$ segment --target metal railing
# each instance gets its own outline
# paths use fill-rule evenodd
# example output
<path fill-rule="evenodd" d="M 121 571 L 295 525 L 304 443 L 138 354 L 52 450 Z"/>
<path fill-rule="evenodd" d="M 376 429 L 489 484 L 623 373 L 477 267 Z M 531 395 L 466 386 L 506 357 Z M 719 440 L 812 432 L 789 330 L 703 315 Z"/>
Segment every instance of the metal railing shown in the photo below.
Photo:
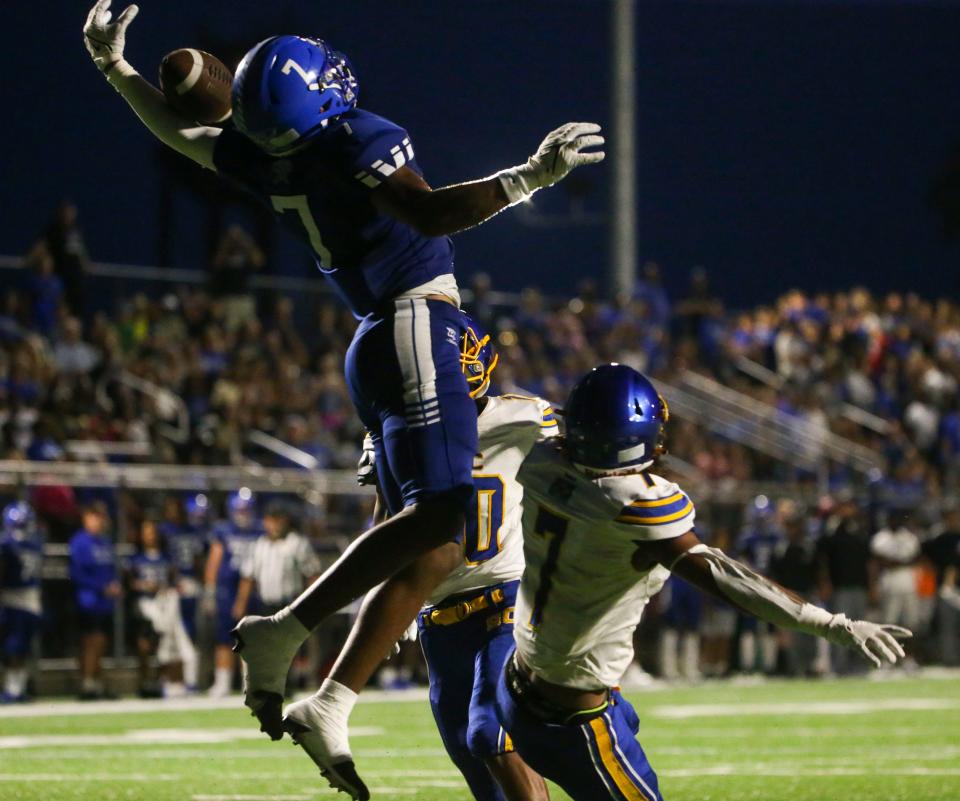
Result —
<path fill-rule="evenodd" d="M 871 449 L 835 434 L 825 427 L 802 418 L 784 414 L 774 407 L 723 385 L 713 379 L 686 369 L 677 376 L 677 383 L 660 382 L 672 411 L 704 427 L 781 461 L 815 471 L 820 470 L 827 461 L 843 464 L 863 475 L 869 475 L 884 464 L 881 455 Z"/>
<path fill-rule="evenodd" d="M 350 470 L 335 470 L 315 471 L 292 468 L 267 467 L 259 465 L 225 466 L 200 466 L 169 464 L 135 464 L 40 462 L 24 460 L 0 460 L 0 484 L 17 487 L 57 486 L 64 485 L 91 488 L 111 488 L 136 490 L 207 491 L 228 492 L 245 485 L 255 492 L 284 492 L 303 495 L 319 493 L 325 495 L 344 496 L 368 494 L 373 490 L 358 486 L 355 472 Z"/>
<path fill-rule="evenodd" d="M 263 431 L 253 430 L 247 434 L 247 441 L 251 444 L 259 447 L 306 470 L 317 470 L 321 464 L 313 455 Z"/>
<path fill-rule="evenodd" d="M 84 270 L 86 276 L 107 281 L 121 281 L 128 284 L 135 282 L 146 284 L 203 286 L 209 282 L 211 273 L 207 270 L 183 268 L 151 266 L 109 262 L 88 262 Z M 317 296 L 334 296 L 333 290 L 318 272 L 315 276 L 250 275 L 249 288 L 254 291 L 270 291 Z M 495 306 L 517 306 L 520 301 L 520 293 L 491 290 L 486 295 L 486 301 Z M 25 257 L 0 254 L 0 270 L 18 271 L 24 268 Z M 474 300 L 470 288 L 461 287 L 460 292 L 464 302 Z"/>
<path fill-rule="evenodd" d="M 889 434 L 890 426 L 886 420 L 868 411 L 847 402 L 843 401 L 836 404 L 836 411 L 842 416 L 877 433 L 884 435 Z M 734 366 L 743 373 L 765 385 L 780 391 L 787 383 L 780 375 L 755 361 L 743 356 L 738 356 L 733 359 Z"/>

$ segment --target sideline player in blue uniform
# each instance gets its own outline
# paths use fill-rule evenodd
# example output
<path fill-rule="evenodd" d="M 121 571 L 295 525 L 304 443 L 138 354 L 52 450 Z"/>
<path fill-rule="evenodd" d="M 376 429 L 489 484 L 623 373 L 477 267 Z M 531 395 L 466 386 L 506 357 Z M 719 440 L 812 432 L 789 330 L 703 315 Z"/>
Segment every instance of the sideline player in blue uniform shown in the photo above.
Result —
<path fill-rule="evenodd" d="M 33 508 L 25 502 L 16 502 L 4 507 L 0 537 L 0 650 L 5 668 L 4 688 L 0 701 L 16 702 L 25 700 L 28 675 L 26 665 L 39 624 L 41 612 L 40 573 L 43 556 L 43 544 L 38 532 Z"/>
<path fill-rule="evenodd" d="M 139 695 L 144 698 L 163 697 L 164 693 L 161 683 L 152 676 L 150 660 L 156 654 L 160 635 L 155 620 L 148 612 L 147 605 L 156 599 L 159 593 L 169 587 L 175 572 L 171 559 L 161 547 L 161 537 L 156 519 L 149 513 L 141 523 L 138 547 L 127 563 L 126 575 L 134 614 L 138 663 Z M 161 671 L 167 666 L 161 664 Z"/>
<path fill-rule="evenodd" d="M 209 499 L 205 494 L 199 493 L 187 498 L 183 505 L 175 494 L 166 497 L 164 508 L 164 520 L 157 526 L 164 543 L 166 551 L 176 570 L 180 611 L 185 630 L 192 644 L 196 644 L 197 632 L 198 600 L 201 592 L 201 575 L 203 558 L 209 541 Z M 196 690 L 198 683 L 198 666 L 195 654 L 193 659 L 183 658 L 183 677 L 188 690 Z"/>
<path fill-rule="evenodd" d="M 199 573 L 209 534 L 208 524 L 209 502 L 205 494 L 189 496 L 183 504 L 176 495 L 166 496 L 164 503 L 163 520 L 159 522 L 157 528 L 165 547 L 166 553 L 176 570 L 181 612 L 184 625 L 191 640 L 196 640 L 196 629 L 197 601 L 200 589 Z"/>
<path fill-rule="evenodd" d="M 103 502 L 95 501 L 84 507 L 81 513 L 81 529 L 74 534 L 69 543 L 70 577 L 74 587 L 77 612 L 77 625 L 80 637 L 81 700 L 95 700 L 107 696 L 102 679 L 101 661 L 106 651 L 113 628 L 114 603 L 123 593 L 119 582 L 114 545 L 108 534 L 109 519 Z"/>
<path fill-rule="evenodd" d="M 204 594 L 207 610 L 215 614 L 215 627 L 214 682 L 209 691 L 210 696 L 222 697 L 231 693 L 236 659 L 232 649 L 233 639 L 231 632 L 237 622 L 232 615 L 241 576 L 241 568 L 258 538 L 266 532 L 257 516 L 256 500 L 249 488 L 244 487 L 228 496 L 226 503 L 227 519 L 219 522 L 212 527 L 210 538 L 210 546 L 204 572 Z"/>
<path fill-rule="evenodd" d="M 788 629 L 804 631 L 859 651 L 876 665 L 905 657 L 898 640 L 911 636 L 909 630 L 830 614 L 700 541 L 694 531 L 695 505 L 677 485 L 652 472 L 663 449 L 668 409 L 650 381 L 630 367 L 615 364 L 598 367 L 578 382 L 565 405 L 566 436 L 536 444 L 517 475 L 524 490 L 523 526 L 525 569 L 516 602 L 515 653 L 509 658 L 497 690 L 497 715 L 527 764 L 562 787 L 574 801 L 662 801 L 658 779 L 637 739 L 640 719 L 615 686 L 634 658 L 633 636 L 645 607 L 672 572 L 704 592 L 729 602 L 745 612 Z"/>
<path fill-rule="evenodd" d="M 758 495 L 747 508 L 745 525 L 734 545 L 734 553 L 743 562 L 756 572 L 766 574 L 770 573 L 772 560 L 778 548 L 784 539 L 784 534 L 776 518 L 776 511 L 770 499 L 764 495 Z M 752 673 L 757 669 L 758 649 L 763 671 L 772 674 L 776 668 L 778 649 L 778 638 L 774 627 L 749 615 L 739 614 L 737 622 L 739 667 L 741 672 Z"/>
<path fill-rule="evenodd" d="M 160 93 L 124 59 L 125 33 L 138 10 L 132 5 L 112 21 L 109 0 L 97 0 L 84 27 L 85 43 L 96 65 L 158 139 L 199 164 L 236 181 L 269 204 L 298 237 L 312 248 L 322 270 L 361 321 L 347 355 L 345 373 L 358 414 L 374 436 L 382 485 L 396 484 L 402 505 L 390 519 L 357 539 L 346 554 L 289 608 L 268 619 L 248 618 L 237 631 L 246 667 L 245 699 L 272 738 L 282 737 L 280 706 L 289 661 L 308 632 L 327 616 L 384 580 L 358 622 L 358 635 L 365 644 L 342 690 L 345 698 L 361 688 L 445 572 L 426 555 L 458 536 L 465 522 L 465 504 L 472 492 L 471 467 L 476 445 L 476 411 L 458 364 L 458 334 L 462 323 L 449 234 L 474 226 L 565 177 L 574 167 L 601 161 L 602 151 L 584 152 L 603 143 L 597 124 L 570 123 L 551 132 L 528 162 L 486 178 L 433 190 L 422 177 L 409 135 L 399 126 L 357 106 L 357 81 L 345 57 L 317 38 L 275 36 L 256 45 L 239 64 L 233 84 L 234 131 L 200 126 L 175 112 Z M 349 762 L 349 755 L 337 754 L 330 761 Z"/>

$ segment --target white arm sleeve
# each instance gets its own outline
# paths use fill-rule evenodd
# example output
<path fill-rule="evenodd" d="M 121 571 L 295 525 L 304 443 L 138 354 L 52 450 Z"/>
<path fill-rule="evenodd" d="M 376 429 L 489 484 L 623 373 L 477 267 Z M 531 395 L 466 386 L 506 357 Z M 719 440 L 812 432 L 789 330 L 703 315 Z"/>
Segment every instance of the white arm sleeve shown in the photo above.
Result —
<path fill-rule="evenodd" d="M 687 555 L 700 555 L 707 561 L 714 581 L 725 596 L 742 608 L 759 618 L 784 628 L 797 630 L 823 637 L 829 637 L 831 623 L 835 623 L 835 616 L 822 608 L 805 602 L 798 602 L 776 585 L 739 562 L 730 558 L 719 549 L 709 547 L 701 543 L 689 549 L 680 559 Z"/>
<path fill-rule="evenodd" d="M 798 630 L 825 638 L 834 643 L 858 650 L 878 668 L 884 661 L 893 664 L 906 655 L 898 640 L 913 636 L 909 630 L 895 625 L 874 623 L 862 620 L 852 620 L 841 614 L 833 614 L 812 604 L 796 600 L 777 585 L 727 556 L 721 550 L 698 544 L 679 557 L 677 561 L 689 554 L 701 555 L 707 562 L 716 585 L 727 598 L 757 617 L 785 628 Z"/>
<path fill-rule="evenodd" d="M 165 144 L 209 170 L 214 168 L 213 158 L 214 146 L 221 132 L 218 128 L 200 125 L 183 117 L 171 108 L 161 92 L 144 78 L 126 61 L 120 61 L 107 73 L 107 80 L 122 96 L 149 130 Z"/>

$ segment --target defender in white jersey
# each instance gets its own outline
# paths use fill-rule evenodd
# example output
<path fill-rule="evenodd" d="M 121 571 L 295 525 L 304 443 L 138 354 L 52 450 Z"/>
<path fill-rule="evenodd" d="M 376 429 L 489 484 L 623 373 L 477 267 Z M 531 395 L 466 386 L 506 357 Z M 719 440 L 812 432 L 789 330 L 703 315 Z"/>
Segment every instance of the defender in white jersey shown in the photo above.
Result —
<path fill-rule="evenodd" d="M 479 453 L 475 456 L 472 475 L 475 488 L 462 539 L 448 545 L 451 570 L 431 594 L 416 619 L 421 646 L 429 669 L 431 706 L 444 746 L 478 801 L 546 801 L 548 796 L 544 780 L 530 769 L 515 752 L 509 737 L 500 724 L 494 707 L 497 683 L 513 646 L 514 605 L 524 565 L 521 525 L 523 489 L 515 477 L 526 456 L 538 442 L 556 437 L 559 425 L 549 404 L 539 398 L 515 395 L 485 397 L 497 359 L 490 337 L 472 322 L 461 339 L 461 365 L 478 407 Z M 284 714 L 297 741 L 310 751 L 313 734 L 298 731 L 297 723 L 309 730 L 324 691 L 314 697 L 288 706 Z M 358 470 L 360 483 L 375 483 L 375 456 L 372 442 L 368 436 Z M 355 644 L 351 641 L 325 684 L 327 695 L 336 684 Z M 378 499 L 378 510 L 386 509 Z"/>
<path fill-rule="evenodd" d="M 584 377 L 573 390 L 566 407 L 566 436 L 536 445 L 517 476 L 525 491 L 523 525 L 526 565 L 516 606 L 516 650 L 509 660 L 497 692 L 497 713 L 519 753 L 532 768 L 561 785 L 575 801 L 661 801 L 657 778 L 635 736 L 640 724 L 632 707 L 614 688 L 633 658 L 632 637 L 647 601 L 660 589 L 671 571 L 698 587 L 761 619 L 821 636 L 860 651 L 879 666 L 882 659 L 893 663 L 905 655 L 897 639 L 911 636 L 907 629 L 851 620 L 814 606 L 715 549 L 701 544 L 694 533 L 694 503 L 677 485 L 648 471 L 663 448 L 664 426 L 668 418 L 667 406 L 648 379 L 624 365 L 604 365 Z"/>

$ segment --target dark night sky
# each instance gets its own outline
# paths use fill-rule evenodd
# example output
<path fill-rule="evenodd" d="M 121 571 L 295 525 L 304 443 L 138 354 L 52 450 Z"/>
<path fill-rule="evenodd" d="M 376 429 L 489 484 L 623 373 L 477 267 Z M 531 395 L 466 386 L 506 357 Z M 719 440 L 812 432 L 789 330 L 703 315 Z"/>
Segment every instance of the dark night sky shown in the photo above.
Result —
<path fill-rule="evenodd" d="M 681 291 L 691 265 L 707 265 L 718 290 L 734 305 L 766 299 L 790 285 L 828 289 L 860 282 L 878 288 L 916 289 L 928 294 L 958 293 L 957 246 L 943 242 L 927 198 L 932 181 L 960 140 L 960 4 L 912 2 L 684 2 L 638 3 L 638 100 L 641 257 L 661 260 L 672 288 Z M 409 128 L 429 180 L 436 185 L 485 175 L 524 159 L 549 129 L 569 119 L 609 120 L 608 9 L 604 0 L 573 2 L 384 2 L 368 0 L 340 3 L 142 0 L 140 15 L 129 30 L 128 59 L 151 79 L 162 54 L 179 46 L 244 47 L 275 31 L 324 35 L 351 56 L 361 79 L 361 103 Z M 154 264 L 158 258 L 158 169 L 154 141 L 91 66 L 80 39 L 87 2 L 59 0 L 5 8 L 8 27 L 3 56 L 4 154 L 0 253 L 22 253 L 61 196 L 74 197 L 95 259 Z M 533 214 L 510 212 L 456 239 L 460 275 L 486 269 L 504 289 L 534 281 L 556 292 L 571 291 L 581 276 L 606 270 L 609 162 L 556 189 L 538 194 Z M 176 196 L 173 255 L 177 266 L 201 266 L 204 243 L 198 201 L 182 190 Z M 310 269 L 302 249 L 283 240 L 277 248 L 276 270 L 301 274 Z"/>

